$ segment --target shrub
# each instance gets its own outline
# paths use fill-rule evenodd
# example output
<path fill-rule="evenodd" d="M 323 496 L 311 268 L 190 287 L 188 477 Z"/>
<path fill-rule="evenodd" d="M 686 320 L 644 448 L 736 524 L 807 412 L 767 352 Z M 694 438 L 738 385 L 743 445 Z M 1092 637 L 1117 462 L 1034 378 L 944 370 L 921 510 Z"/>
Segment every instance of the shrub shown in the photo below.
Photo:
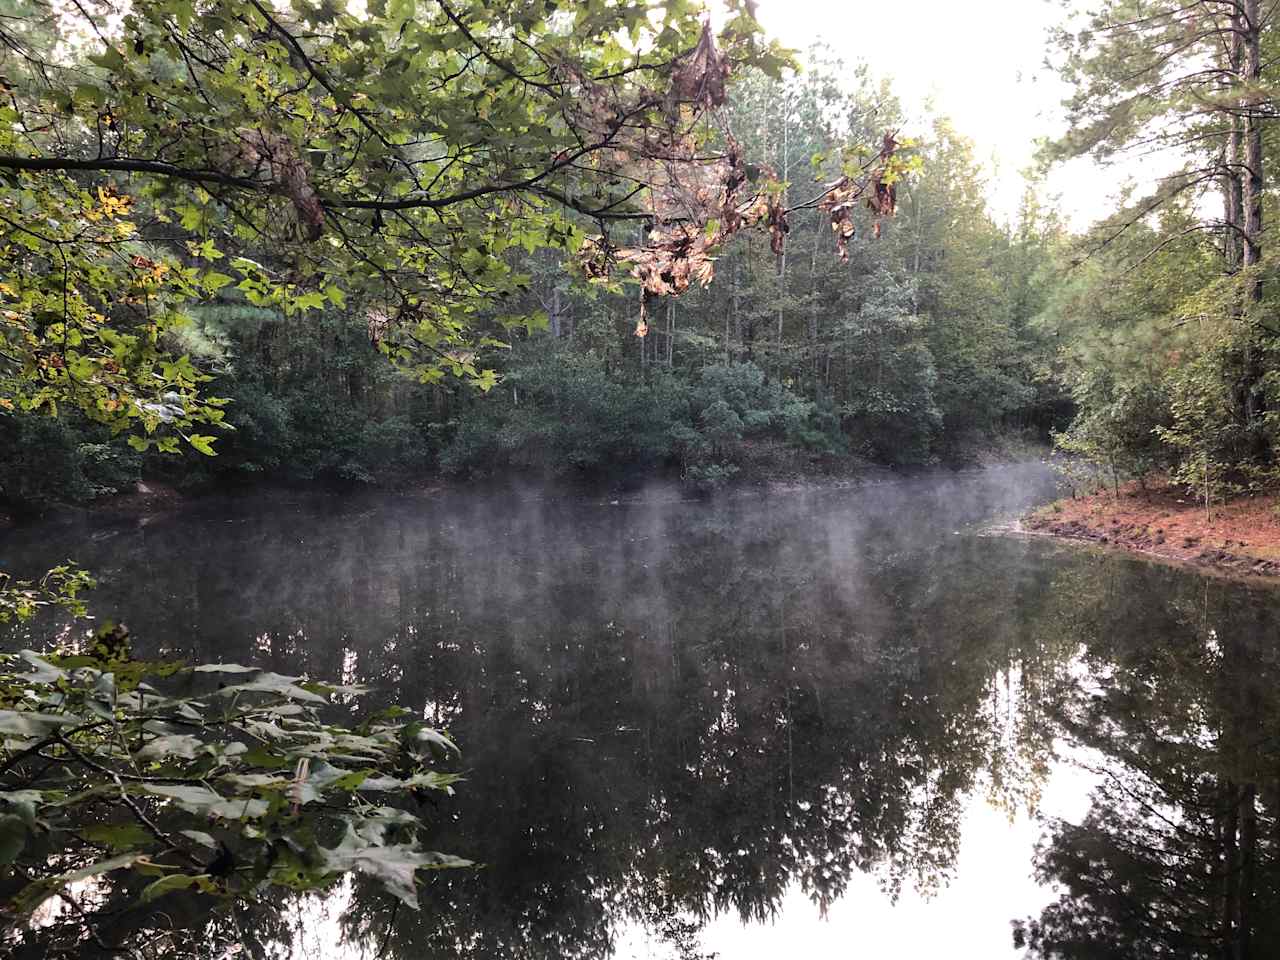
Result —
<path fill-rule="evenodd" d="M 32 414 L 6 414 L 0 415 L 0 497 L 12 508 L 22 511 L 39 511 L 56 502 L 84 500 L 93 495 L 93 488 L 85 475 L 80 433 L 70 419 L 58 419 Z"/>
<path fill-rule="evenodd" d="M 91 496 L 101 496 L 122 492 L 136 486 L 141 479 L 142 458 L 137 452 L 126 446 L 108 442 L 80 443 L 78 450 L 81 463 L 81 470 Z"/>

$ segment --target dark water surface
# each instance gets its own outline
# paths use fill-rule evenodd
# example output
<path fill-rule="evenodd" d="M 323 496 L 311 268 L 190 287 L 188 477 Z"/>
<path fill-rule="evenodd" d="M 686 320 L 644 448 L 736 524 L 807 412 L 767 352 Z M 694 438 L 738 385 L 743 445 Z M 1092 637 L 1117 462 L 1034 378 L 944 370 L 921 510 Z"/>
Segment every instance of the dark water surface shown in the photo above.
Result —
<path fill-rule="evenodd" d="M 387 957 L 433 957 L 1022 957 L 1028 944 L 1067 957 L 1278 957 L 1280 892 L 1279 593 L 1122 556 L 982 533 L 983 526 L 1055 495 L 1049 468 L 1030 464 L 872 485 L 687 501 L 663 488 L 624 500 L 480 491 L 409 497 L 280 497 L 208 501 L 151 520 L 58 522 L 0 533 L 0 568 L 28 575 L 71 556 L 99 576 L 95 614 L 127 623 L 145 651 L 367 683 L 452 732 L 469 779 L 438 810 L 438 848 L 485 863 L 485 870 L 439 874 L 425 882 L 420 913 L 399 912 Z M 310 912 L 281 955 L 334 957 L 375 956 L 390 912 L 386 898 L 360 885 Z"/>

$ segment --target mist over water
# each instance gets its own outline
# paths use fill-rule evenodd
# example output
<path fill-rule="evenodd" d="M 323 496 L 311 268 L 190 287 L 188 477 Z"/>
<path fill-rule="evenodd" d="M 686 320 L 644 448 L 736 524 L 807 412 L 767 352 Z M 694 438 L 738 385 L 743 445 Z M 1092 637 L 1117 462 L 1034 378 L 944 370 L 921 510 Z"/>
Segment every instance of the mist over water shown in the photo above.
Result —
<path fill-rule="evenodd" d="M 1158 736 L 1181 742 L 1172 705 L 1193 700 L 1202 723 L 1221 727 L 1242 689 L 1274 678 L 1277 593 L 1115 555 L 984 533 L 989 526 L 1057 495 L 1051 469 L 1032 463 L 842 487 L 773 488 L 695 500 L 676 487 L 655 486 L 613 496 L 530 487 L 399 496 L 223 498 L 143 521 L 72 521 L 11 530 L 0 543 L 0 566 L 27 575 L 72 556 L 102 580 L 92 599 L 97 617 L 127 622 L 142 653 L 242 663 L 372 685 L 371 703 L 398 701 L 450 732 L 462 747 L 466 781 L 436 810 L 437 848 L 485 863 L 484 870 L 442 873 L 426 880 L 419 914 L 400 911 L 388 955 L 407 957 L 775 956 L 779 940 L 820 950 L 845 923 L 867 949 L 896 944 L 896 956 L 938 956 L 924 938 L 869 927 L 904 917 L 947 925 L 944 943 L 1016 957 L 1009 926 L 1059 898 L 1049 875 L 1030 880 L 1038 836 L 1071 838 L 1059 823 L 1026 818 L 1069 779 L 1067 758 L 1087 754 L 1123 777 Z M 389 901 L 357 881 L 321 955 L 374 955 L 390 916 Z M 1239 755 L 1200 748 L 1182 764 L 1237 782 Z M 1096 771 L 1075 782 L 1072 817 L 1081 820 Z M 1256 699 L 1248 723 L 1266 729 Z"/>

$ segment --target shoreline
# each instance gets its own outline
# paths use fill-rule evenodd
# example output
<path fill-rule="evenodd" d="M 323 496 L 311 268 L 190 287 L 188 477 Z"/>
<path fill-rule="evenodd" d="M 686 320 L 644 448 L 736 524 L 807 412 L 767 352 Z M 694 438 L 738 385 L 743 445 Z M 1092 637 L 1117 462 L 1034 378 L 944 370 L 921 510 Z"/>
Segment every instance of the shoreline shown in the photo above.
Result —
<path fill-rule="evenodd" d="M 156 480 L 140 481 L 134 489 L 78 503 L 56 503 L 39 512 L 9 512 L 0 504 L 0 532 L 34 524 L 91 520 L 145 524 L 205 506 L 254 500 L 285 501 L 300 497 L 331 498 L 336 502 L 358 503 L 362 498 L 389 494 L 406 499 L 434 498 L 479 492 L 500 492 L 520 498 L 544 499 L 548 496 L 595 499 L 611 505 L 764 496 L 789 496 L 808 491 L 847 490 L 939 474 L 957 474 L 996 467 L 1011 467 L 1043 459 L 1039 457 L 990 459 L 896 468 L 866 461 L 845 462 L 842 470 L 766 472 L 740 477 L 710 490 L 682 480 L 669 471 L 638 472 L 622 475 L 568 478 L 515 476 L 472 478 L 428 476 L 412 480 L 401 478 L 384 484 L 341 487 L 320 483 L 295 484 L 264 482 L 226 488 L 184 489 Z"/>
<path fill-rule="evenodd" d="M 1239 497 L 1214 507 L 1212 518 L 1206 517 L 1203 505 L 1185 498 L 1182 489 L 1168 485 L 1148 487 L 1144 492 L 1136 482 L 1120 486 L 1119 493 L 1105 491 L 1078 498 L 1058 500 L 1021 518 L 1013 532 L 1027 536 L 1047 537 L 1060 541 L 1088 544 L 1241 580 L 1280 579 L 1280 495 L 1255 495 Z"/>
<path fill-rule="evenodd" d="M 969 469 L 1021 463 L 1035 458 L 990 458 L 896 467 L 850 457 L 807 469 L 752 471 L 710 488 L 682 479 L 671 469 L 641 469 L 576 476 L 520 474 L 462 477 L 433 474 L 415 478 L 397 477 L 382 483 L 344 486 L 318 481 L 295 483 L 271 480 L 228 486 L 184 489 L 161 480 L 144 479 L 133 488 L 79 502 L 54 502 L 37 511 L 20 511 L 0 502 L 0 530 L 52 520 L 80 517 L 131 519 L 157 517 L 203 503 L 254 498 L 272 499 L 299 496 L 326 496 L 342 500 L 389 493 L 406 498 L 435 497 L 464 491 L 487 490 L 517 491 L 521 495 L 552 490 L 558 495 L 597 498 L 630 502 L 658 490 L 681 493 L 679 498 L 691 500 L 765 493 L 785 494 L 812 488 L 850 488 L 942 472 L 962 472 Z"/>
<path fill-rule="evenodd" d="M 381 492 L 408 497 L 441 496 L 457 490 L 490 489 L 555 489 L 562 493 L 629 500 L 638 491 L 660 487 L 679 489 L 687 500 L 766 491 L 782 494 L 812 487 L 853 487 L 945 471 L 954 472 L 1047 459 L 1050 449 L 1034 440 L 1012 435 L 987 437 L 964 445 L 943 458 L 916 464 L 884 464 L 854 454 L 789 456 L 781 459 L 749 457 L 738 474 L 724 483 L 708 487 L 682 478 L 670 464 L 635 464 L 583 474 L 527 471 L 452 477 L 433 470 L 418 475 L 394 472 L 370 484 L 341 484 L 323 480 L 291 481 L 281 478 L 260 478 L 241 483 L 186 487 L 149 475 L 128 489 L 80 501 L 52 501 L 36 507 L 23 507 L 0 500 L 0 531 L 52 519 L 91 517 L 131 519 L 163 516 L 194 504 L 225 498 L 324 495 L 346 498 Z"/>

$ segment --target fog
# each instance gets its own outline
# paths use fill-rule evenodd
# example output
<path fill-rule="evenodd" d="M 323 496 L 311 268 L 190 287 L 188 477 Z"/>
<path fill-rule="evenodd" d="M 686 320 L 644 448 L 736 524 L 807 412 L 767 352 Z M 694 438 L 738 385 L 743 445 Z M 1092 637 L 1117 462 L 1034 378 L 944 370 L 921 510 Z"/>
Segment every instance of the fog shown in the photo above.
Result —
<path fill-rule="evenodd" d="M 1078 819 L 1097 776 L 1076 772 L 1061 716 L 1100 666 L 1099 644 L 1144 649 L 1204 630 L 1263 638 L 1276 622 L 1270 593 L 1217 584 L 1211 597 L 1192 574 L 1119 556 L 991 532 L 1058 491 L 1051 467 L 1035 462 L 836 486 L 768 486 L 698 499 L 662 483 L 601 494 L 535 484 L 348 498 L 275 494 L 210 500 L 148 517 L 73 519 L 15 530 L 4 540 L 1 566 L 26 574 L 72 556 L 101 578 L 92 603 L 98 617 L 128 623 L 142 654 L 250 663 L 279 672 L 368 683 L 375 692 L 351 712 L 394 700 L 449 731 L 461 745 L 464 783 L 434 814 L 437 848 L 485 863 L 487 868 L 429 878 L 420 914 L 397 917 L 396 956 L 478 957 L 772 955 L 787 942 L 827 951 L 861 924 L 868 949 L 898 941 L 904 925 L 939 924 L 985 956 L 1014 955 L 1008 924 L 1048 905 L 1055 892 L 1031 879 L 1034 846 L 1054 815 Z M 359 882 L 329 921 L 348 943 L 330 956 L 371 955 L 389 919 L 386 899 Z M 938 943 L 924 935 L 897 955 L 935 957 Z M 9 643 L 36 642 L 40 625 Z"/>

